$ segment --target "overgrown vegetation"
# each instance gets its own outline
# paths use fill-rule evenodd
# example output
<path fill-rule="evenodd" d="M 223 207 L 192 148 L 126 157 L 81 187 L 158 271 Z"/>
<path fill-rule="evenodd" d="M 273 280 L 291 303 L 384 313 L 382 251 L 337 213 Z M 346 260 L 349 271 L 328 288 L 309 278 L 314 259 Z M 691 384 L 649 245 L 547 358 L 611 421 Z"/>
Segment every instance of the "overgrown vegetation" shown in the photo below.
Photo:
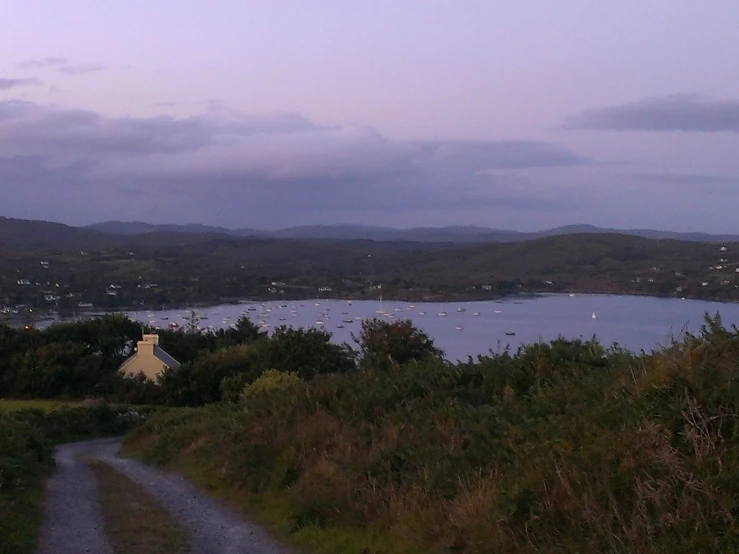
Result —
<path fill-rule="evenodd" d="M 0 554 L 16 554 L 32 552 L 35 545 L 37 527 L 40 515 L 39 508 L 43 491 L 43 479 L 50 473 L 54 466 L 50 441 L 39 429 L 0 411 Z"/>
<path fill-rule="evenodd" d="M 244 387 L 239 402 L 212 404 L 201 408 L 173 409 L 155 415 L 125 439 L 125 450 L 147 461 L 176 469 L 271 521 L 284 534 L 315 552 L 417 553 L 424 552 L 731 552 L 739 550 L 739 366 L 739 331 L 724 328 L 718 316 L 707 320 L 701 332 L 656 353 L 636 355 L 592 341 L 558 340 L 451 365 L 430 350 L 411 358 L 361 356 L 358 370 L 300 378 L 297 373 L 281 374 L 279 365 Z"/>

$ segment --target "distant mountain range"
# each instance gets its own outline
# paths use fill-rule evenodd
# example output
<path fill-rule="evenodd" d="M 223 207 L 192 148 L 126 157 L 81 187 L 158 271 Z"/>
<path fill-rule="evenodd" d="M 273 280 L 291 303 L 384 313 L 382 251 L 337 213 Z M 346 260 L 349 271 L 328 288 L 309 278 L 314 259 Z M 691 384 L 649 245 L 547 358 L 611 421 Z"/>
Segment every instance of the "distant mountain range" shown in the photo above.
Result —
<path fill-rule="evenodd" d="M 653 239 L 670 239 L 702 242 L 739 241 L 739 235 L 718 235 L 695 232 L 677 232 L 648 229 L 621 229 L 603 228 L 585 224 L 570 225 L 537 232 L 522 232 L 471 226 L 423 227 L 403 229 L 354 225 L 328 225 L 300 226 L 271 231 L 252 229 L 234 229 L 196 224 L 178 225 L 112 221 L 94 224 L 86 227 L 104 233 L 122 235 L 134 235 L 148 233 L 203 233 L 242 237 L 309 239 L 394 241 L 465 243 L 519 242 L 552 236 L 575 234 L 624 234 Z"/>
<path fill-rule="evenodd" d="M 621 234 L 653 239 L 670 239 L 697 242 L 739 242 L 739 235 L 714 235 L 703 233 L 685 233 L 644 229 L 619 230 L 585 225 L 571 225 L 538 232 L 521 232 L 472 226 L 424 227 L 401 229 L 353 225 L 303 226 L 271 231 L 251 229 L 234 229 L 196 224 L 181 225 L 163 224 L 159 225 L 139 222 L 103 222 L 84 227 L 75 227 L 53 222 L 15 219 L 0 217 L 0 248 L 23 248 L 75 250 L 146 246 L 155 248 L 179 245 L 194 245 L 216 240 L 227 241 L 246 239 L 257 240 L 271 240 L 275 239 L 340 241 L 349 240 L 426 243 L 430 248 L 434 244 L 479 244 L 520 242 L 554 236 L 581 234 Z"/>

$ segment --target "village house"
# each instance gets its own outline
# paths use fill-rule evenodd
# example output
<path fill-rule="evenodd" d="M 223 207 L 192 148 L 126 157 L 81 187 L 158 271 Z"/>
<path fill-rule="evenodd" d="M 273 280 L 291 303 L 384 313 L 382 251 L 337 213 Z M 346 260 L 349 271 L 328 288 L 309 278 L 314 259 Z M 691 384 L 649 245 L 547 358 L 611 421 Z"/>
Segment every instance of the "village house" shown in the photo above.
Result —
<path fill-rule="evenodd" d="M 134 376 L 142 373 L 149 379 L 156 382 L 157 376 L 168 368 L 177 368 L 181 364 L 159 346 L 159 338 L 157 334 L 144 334 L 141 339 L 137 344 L 137 351 L 121 365 L 120 370 L 125 376 Z"/>

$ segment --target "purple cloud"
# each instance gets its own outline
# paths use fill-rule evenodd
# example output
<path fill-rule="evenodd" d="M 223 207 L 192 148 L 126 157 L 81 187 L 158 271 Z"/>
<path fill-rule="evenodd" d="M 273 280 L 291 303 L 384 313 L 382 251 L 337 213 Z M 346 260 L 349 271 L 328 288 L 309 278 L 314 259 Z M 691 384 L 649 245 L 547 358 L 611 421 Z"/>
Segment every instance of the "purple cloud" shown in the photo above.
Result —
<path fill-rule="evenodd" d="M 26 86 L 34 86 L 42 84 L 38 79 L 20 79 L 0 78 L 0 90 L 8 90 L 8 89 Z"/>
<path fill-rule="evenodd" d="M 52 56 L 38 59 L 32 59 L 21 62 L 15 65 L 21 69 L 41 69 L 51 67 L 59 66 L 67 63 L 67 58 Z"/>
<path fill-rule="evenodd" d="M 70 75 L 79 75 L 103 71 L 107 69 L 107 66 L 100 64 L 78 64 L 74 65 L 70 64 L 59 66 L 59 71 L 65 74 Z"/>
<path fill-rule="evenodd" d="M 728 132 L 739 133 L 739 100 L 723 100 L 711 99 L 695 94 L 677 94 L 672 96 L 649 98 L 633 103 L 588 110 L 565 119 L 565 128 L 572 129 L 671 132 L 675 131 L 708 133 L 713 132 Z"/>

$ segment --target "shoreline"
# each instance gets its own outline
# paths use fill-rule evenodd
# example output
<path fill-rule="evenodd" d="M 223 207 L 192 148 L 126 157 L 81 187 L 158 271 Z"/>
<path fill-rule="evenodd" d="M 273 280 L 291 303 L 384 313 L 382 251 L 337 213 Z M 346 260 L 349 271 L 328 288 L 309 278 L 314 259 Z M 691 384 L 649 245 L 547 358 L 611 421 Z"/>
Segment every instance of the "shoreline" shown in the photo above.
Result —
<path fill-rule="evenodd" d="M 83 309 L 60 312 L 50 311 L 33 315 L 0 313 L 0 325 L 7 325 L 11 327 L 33 326 L 41 322 L 66 322 L 105 316 L 105 315 L 150 312 L 195 311 L 206 310 L 220 306 L 281 304 L 303 302 L 343 301 L 348 302 L 378 302 L 380 298 L 332 297 L 315 297 L 308 297 L 269 299 L 258 298 L 250 299 L 228 299 L 220 301 L 174 305 L 120 307 L 112 309 Z M 591 292 L 541 292 L 536 292 L 499 296 L 491 298 L 454 298 L 446 297 L 442 299 L 426 300 L 410 300 L 406 298 L 383 298 L 382 302 L 395 303 L 404 302 L 419 305 L 464 304 L 493 302 L 500 303 L 525 299 L 532 299 L 556 296 L 605 296 L 642 297 L 646 299 L 683 300 L 732 305 L 739 303 L 739 301 L 701 298 L 652 295 L 633 293 Z"/>

